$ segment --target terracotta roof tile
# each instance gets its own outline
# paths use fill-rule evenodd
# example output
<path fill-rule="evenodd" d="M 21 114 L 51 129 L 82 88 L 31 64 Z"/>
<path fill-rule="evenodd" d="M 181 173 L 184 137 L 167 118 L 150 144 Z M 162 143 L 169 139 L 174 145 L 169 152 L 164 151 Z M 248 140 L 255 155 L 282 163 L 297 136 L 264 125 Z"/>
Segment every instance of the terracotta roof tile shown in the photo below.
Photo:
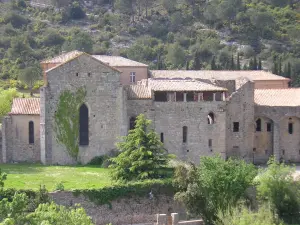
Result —
<path fill-rule="evenodd" d="M 75 50 L 73 51 L 64 53 L 53 58 L 44 60 L 40 63 L 49 63 L 58 64 L 63 63 L 83 53 L 84 52 L 82 52 Z"/>
<path fill-rule="evenodd" d="M 227 89 L 222 87 L 215 86 L 215 85 L 195 80 L 190 80 L 174 79 L 149 79 L 149 86 L 151 90 L 158 91 L 227 91 Z"/>
<path fill-rule="evenodd" d="M 287 89 L 256 89 L 254 93 L 254 100 L 256 105 L 267 106 L 286 106 L 291 107 L 300 106 L 300 88 L 291 88 Z"/>
<path fill-rule="evenodd" d="M 127 91 L 128 99 L 132 100 L 139 99 L 151 99 L 151 93 L 150 89 L 146 86 L 142 85 L 129 85 Z"/>
<path fill-rule="evenodd" d="M 263 71 L 227 71 L 205 70 L 194 71 L 190 70 L 152 70 L 151 73 L 153 78 L 182 78 L 205 79 L 228 80 L 235 80 L 238 78 L 245 77 L 252 81 L 259 80 L 286 80 L 288 81 L 289 79 L 284 77 L 273 74 L 269 72 Z"/>
<path fill-rule="evenodd" d="M 13 98 L 12 108 L 10 114 L 15 115 L 40 115 L 40 99 L 38 98 L 15 98 L 14 100 Z"/>
<path fill-rule="evenodd" d="M 138 67 L 148 67 L 148 65 L 135 61 L 119 56 L 115 56 L 99 55 L 93 55 L 93 57 L 113 67 L 129 67 L 133 66 Z"/>

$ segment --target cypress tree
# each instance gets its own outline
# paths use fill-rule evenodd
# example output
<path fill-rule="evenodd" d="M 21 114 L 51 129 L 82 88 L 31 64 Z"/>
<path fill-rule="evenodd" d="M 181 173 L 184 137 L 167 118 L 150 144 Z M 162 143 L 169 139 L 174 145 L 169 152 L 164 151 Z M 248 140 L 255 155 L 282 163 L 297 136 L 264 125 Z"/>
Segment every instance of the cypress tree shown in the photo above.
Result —
<path fill-rule="evenodd" d="M 288 62 L 287 76 L 287 77 L 291 79 L 292 77 L 292 73 L 291 66 L 290 62 Z"/>
<path fill-rule="evenodd" d="M 240 56 L 238 52 L 237 57 L 237 63 L 236 68 L 237 70 L 241 70 L 240 60 Z"/>
<path fill-rule="evenodd" d="M 230 66 L 230 70 L 235 70 L 235 66 L 233 54 L 232 55 Z"/>
<path fill-rule="evenodd" d="M 257 70 L 258 66 L 256 57 L 255 55 L 253 62 L 253 70 Z"/>
<path fill-rule="evenodd" d="M 190 63 L 188 59 L 186 62 L 186 70 L 189 70 L 189 63 Z"/>
<path fill-rule="evenodd" d="M 262 62 L 260 58 L 259 57 L 258 70 L 262 70 Z"/>
<path fill-rule="evenodd" d="M 281 58 L 279 58 L 278 67 L 278 75 L 282 75 L 282 67 Z"/>
<path fill-rule="evenodd" d="M 211 63 L 211 70 L 217 70 L 218 68 L 215 61 L 215 56 L 213 56 Z"/>
<path fill-rule="evenodd" d="M 199 54 L 201 53 L 197 52 L 199 51 L 197 50 L 194 55 L 194 60 L 193 69 L 196 70 L 200 70 L 201 69 L 201 65 L 199 57 Z"/>
<path fill-rule="evenodd" d="M 254 62 L 253 59 L 250 59 L 249 65 L 248 69 L 251 70 L 253 70 L 254 66 Z"/>

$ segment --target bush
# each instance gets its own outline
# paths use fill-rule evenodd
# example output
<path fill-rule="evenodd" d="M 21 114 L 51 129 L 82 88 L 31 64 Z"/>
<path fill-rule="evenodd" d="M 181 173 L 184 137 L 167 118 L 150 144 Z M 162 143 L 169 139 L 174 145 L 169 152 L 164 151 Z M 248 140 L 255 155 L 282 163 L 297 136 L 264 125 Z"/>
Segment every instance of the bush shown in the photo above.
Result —
<path fill-rule="evenodd" d="M 227 211 L 225 214 L 221 212 L 219 213 L 218 218 L 220 218 L 216 225 L 273 225 L 278 224 L 283 225 L 284 223 L 275 218 L 269 206 L 267 204 L 259 207 L 260 208 L 256 211 L 251 211 L 250 209 L 243 205 L 238 206 L 234 208 L 231 212 Z"/>
<path fill-rule="evenodd" d="M 256 170 L 253 164 L 248 164 L 242 160 L 238 160 L 230 159 L 226 161 L 218 156 L 213 157 L 201 157 L 200 164 L 197 168 L 194 165 L 186 166 L 181 165 L 176 168 L 174 182 L 179 191 L 175 196 L 175 198 L 183 202 L 191 214 L 202 217 L 206 224 L 212 224 L 218 220 L 218 210 L 225 212 L 236 205 L 240 200 L 245 198 L 247 189 L 252 185 L 253 178 L 256 176 Z"/>
<path fill-rule="evenodd" d="M 58 191 L 64 191 L 64 186 L 62 182 L 60 182 L 56 184 L 55 190 Z"/>
<path fill-rule="evenodd" d="M 151 192 L 154 197 L 165 194 L 166 195 L 173 196 L 175 192 L 175 188 L 174 188 L 170 179 L 166 179 L 162 180 L 145 180 L 140 182 L 126 183 L 117 184 L 99 189 L 74 190 L 73 193 L 76 196 L 83 195 L 87 197 L 91 201 L 98 205 L 108 204 L 112 201 L 121 198 L 129 198 L 133 196 L 147 197 L 152 198 L 149 194 Z"/>
<path fill-rule="evenodd" d="M 268 168 L 261 170 L 256 180 L 257 184 L 258 199 L 264 202 L 270 202 L 273 212 L 288 223 L 299 223 L 300 199 L 300 195 L 299 191 L 300 185 L 299 181 L 294 181 L 292 174 L 296 170 L 283 163 L 276 162 L 274 158 L 270 158 L 268 164 Z"/>
<path fill-rule="evenodd" d="M 93 165 L 102 166 L 102 164 L 103 164 L 105 160 L 109 158 L 107 155 L 103 155 L 101 156 L 97 156 L 92 159 L 88 164 L 89 165 Z"/>

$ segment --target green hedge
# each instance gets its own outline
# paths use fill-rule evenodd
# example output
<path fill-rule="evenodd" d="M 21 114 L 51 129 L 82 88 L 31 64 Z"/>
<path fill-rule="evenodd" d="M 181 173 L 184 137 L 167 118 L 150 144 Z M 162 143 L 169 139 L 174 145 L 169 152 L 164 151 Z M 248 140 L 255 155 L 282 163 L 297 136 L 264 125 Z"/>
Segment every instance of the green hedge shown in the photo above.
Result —
<path fill-rule="evenodd" d="M 162 194 L 172 196 L 175 194 L 175 190 L 172 184 L 172 179 L 165 179 L 163 180 L 148 180 L 140 182 L 129 183 L 123 184 L 116 184 L 112 186 L 106 187 L 99 189 L 73 190 L 74 196 L 84 195 L 86 197 L 91 201 L 98 205 L 110 204 L 110 202 L 119 198 L 136 196 L 143 197 L 141 196 L 149 197 L 149 193 L 152 191 L 154 198 L 158 195 Z"/>
<path fill-rule="evenodd" d="M 11 188 L 7 189 L 0 190 L 0 200 L 5 199 L 3 198 L 7 198 L 10 202 L 17 191 L 19 193 L 24 193 L 29 197 L 27 198 L 32 199 L 36 198 L 38 192 L 33 190 L 18 190 Z"/>

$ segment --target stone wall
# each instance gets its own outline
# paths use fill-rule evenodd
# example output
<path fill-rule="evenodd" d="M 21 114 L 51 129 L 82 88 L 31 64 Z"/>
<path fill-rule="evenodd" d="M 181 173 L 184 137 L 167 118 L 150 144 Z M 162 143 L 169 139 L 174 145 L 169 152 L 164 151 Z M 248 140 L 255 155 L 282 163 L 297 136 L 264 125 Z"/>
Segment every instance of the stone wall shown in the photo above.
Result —
<path fill-rule="evenodd" d="M 3 138 L 2 143 L 2 161 L 7 163 L 18 162 L 40 162 L 40 130 L 39 132 L 40 124 L 40 119 L 38 115 L 10 115 L 12 116 L 5 117 L 3 121 L 2 134 Z M 29 122 L 32 121 L 34 125 L 34 143 L 29 144 Z"/>
<path fill-rule="evenodd" d="M 272 143 L 272 147 L 273 147 L 272 151 L 275 156 L 277 160 L 284 160 L 288 162 L 300 162 L 300 138 L 299 140 L 300 134 L 300 107 L 275 107 L 259 106 L 255 106 L 255 114 L 256 118 L 265 118 L 272 121 L 272 137 L 273 135 Z M 293 132 L 289 134 L 288 124 L 293 123 Z M 268 140 L 263 140 L 264 142 L 260 144 L 268 145 Z M 256 132 L 256 135 L 258 135 L 259 132 Z"/>
<path fill-rule="evenodd" d="M 130 198 L 125 198 L 112 201 L 110 205 L 96 205 L 83 196 L 82 195 L 75 197 L 71 192 L 62 192 L 57 192 L 51 193 L 53 200 L 58 204 L 69 206 L 73 206 L 78 203 L 85 209 L 88 215 L 92 217 L 93 221 L 98 225 L 105 225 L 111 222 L 113 225 L 130 224 L 152 223 L 156 222 L 156 214 L 163 213 L 169 215 L 174 212 L 185 214 L 185 210 L 179 203 L 174 201 L 173 197 L 161 195 L 160 196 L 156 196 L 152 199 L 140 197 Z"/>
<path fill-rule="evenodd" d="M 46 143 L 45 150 L 46 154 L 52 157 L 46 161 L 51 163 L 66 164 L 76 163 L 73 157 L 72 159 L 66 150 L 66 146 L 57 141 L 57 136 L 55 132 L 55 113 L 60 99 L 61 93 L 66 90 L 74 92 L 83 87 L 86 91 L 86 95 L 84 101 L 88 108 L 89 118 L 89 146 L 80 146 L 78 158 L 80 162 L 85 163 L 89 162 L 92 158 L 98 155 L 102 155 L 113 149 L 117 136 L 121 133 L 119 124 L 122 124 L 122 108 L 118 107 L 123 98 L 121 89 L 120 78 L 120 73 L 116 70 L 100 62 L 89 55 L 83 54 L 68 62 L 47 72 L 48 85 L 46 89 L 45 106 L 45 125 Z M 80 106 L 79 104 L 78 111 Z"/>
<path fill-rule="evenodd" d="M 226 127 L 227 129 L 226 133 L 227 151 L 227 156 L 236 156 L 244 159 L 250 161 L 252 160 L 253 145 L 254 125 L 254 83 L 246 79 L 238 79 L 236 82 L 236 91 L 228 99 L 227 109 L 226 107 L 227 113 Z M 233 128 L 234 123 L 239 123 L 239 130 L 235 133 Z"/>
<path fill-rule="evenodd" d="M 128 124 L 130 116 L 136 116 L 142 113 L 146 115 L 148 119 L 152 120 L 154 129 L 159 135 L 163 134 L 165 147 L 170 153 L 175 154 L 181 159 L 195 162 L 199 162 L 200 156 L 213 155 L 217 153 L 224 155 L 226 150 L 226 142 L 225 138 L 226 130 L 226 114 L 225 110 L 226 106 L 226 101 L 214 101 L 208 102 L 204 101 L 200 102 L 155 102 L 151 100 L 132 100 L 128 102 Z M 214 124 L 208 124 L 208 113 L 214 113 Z M 186 143 L 183 143 L 183 127 L 187 126 L 187 139 Z M 212 146 L 209 146 L 210 139 Z"/>

